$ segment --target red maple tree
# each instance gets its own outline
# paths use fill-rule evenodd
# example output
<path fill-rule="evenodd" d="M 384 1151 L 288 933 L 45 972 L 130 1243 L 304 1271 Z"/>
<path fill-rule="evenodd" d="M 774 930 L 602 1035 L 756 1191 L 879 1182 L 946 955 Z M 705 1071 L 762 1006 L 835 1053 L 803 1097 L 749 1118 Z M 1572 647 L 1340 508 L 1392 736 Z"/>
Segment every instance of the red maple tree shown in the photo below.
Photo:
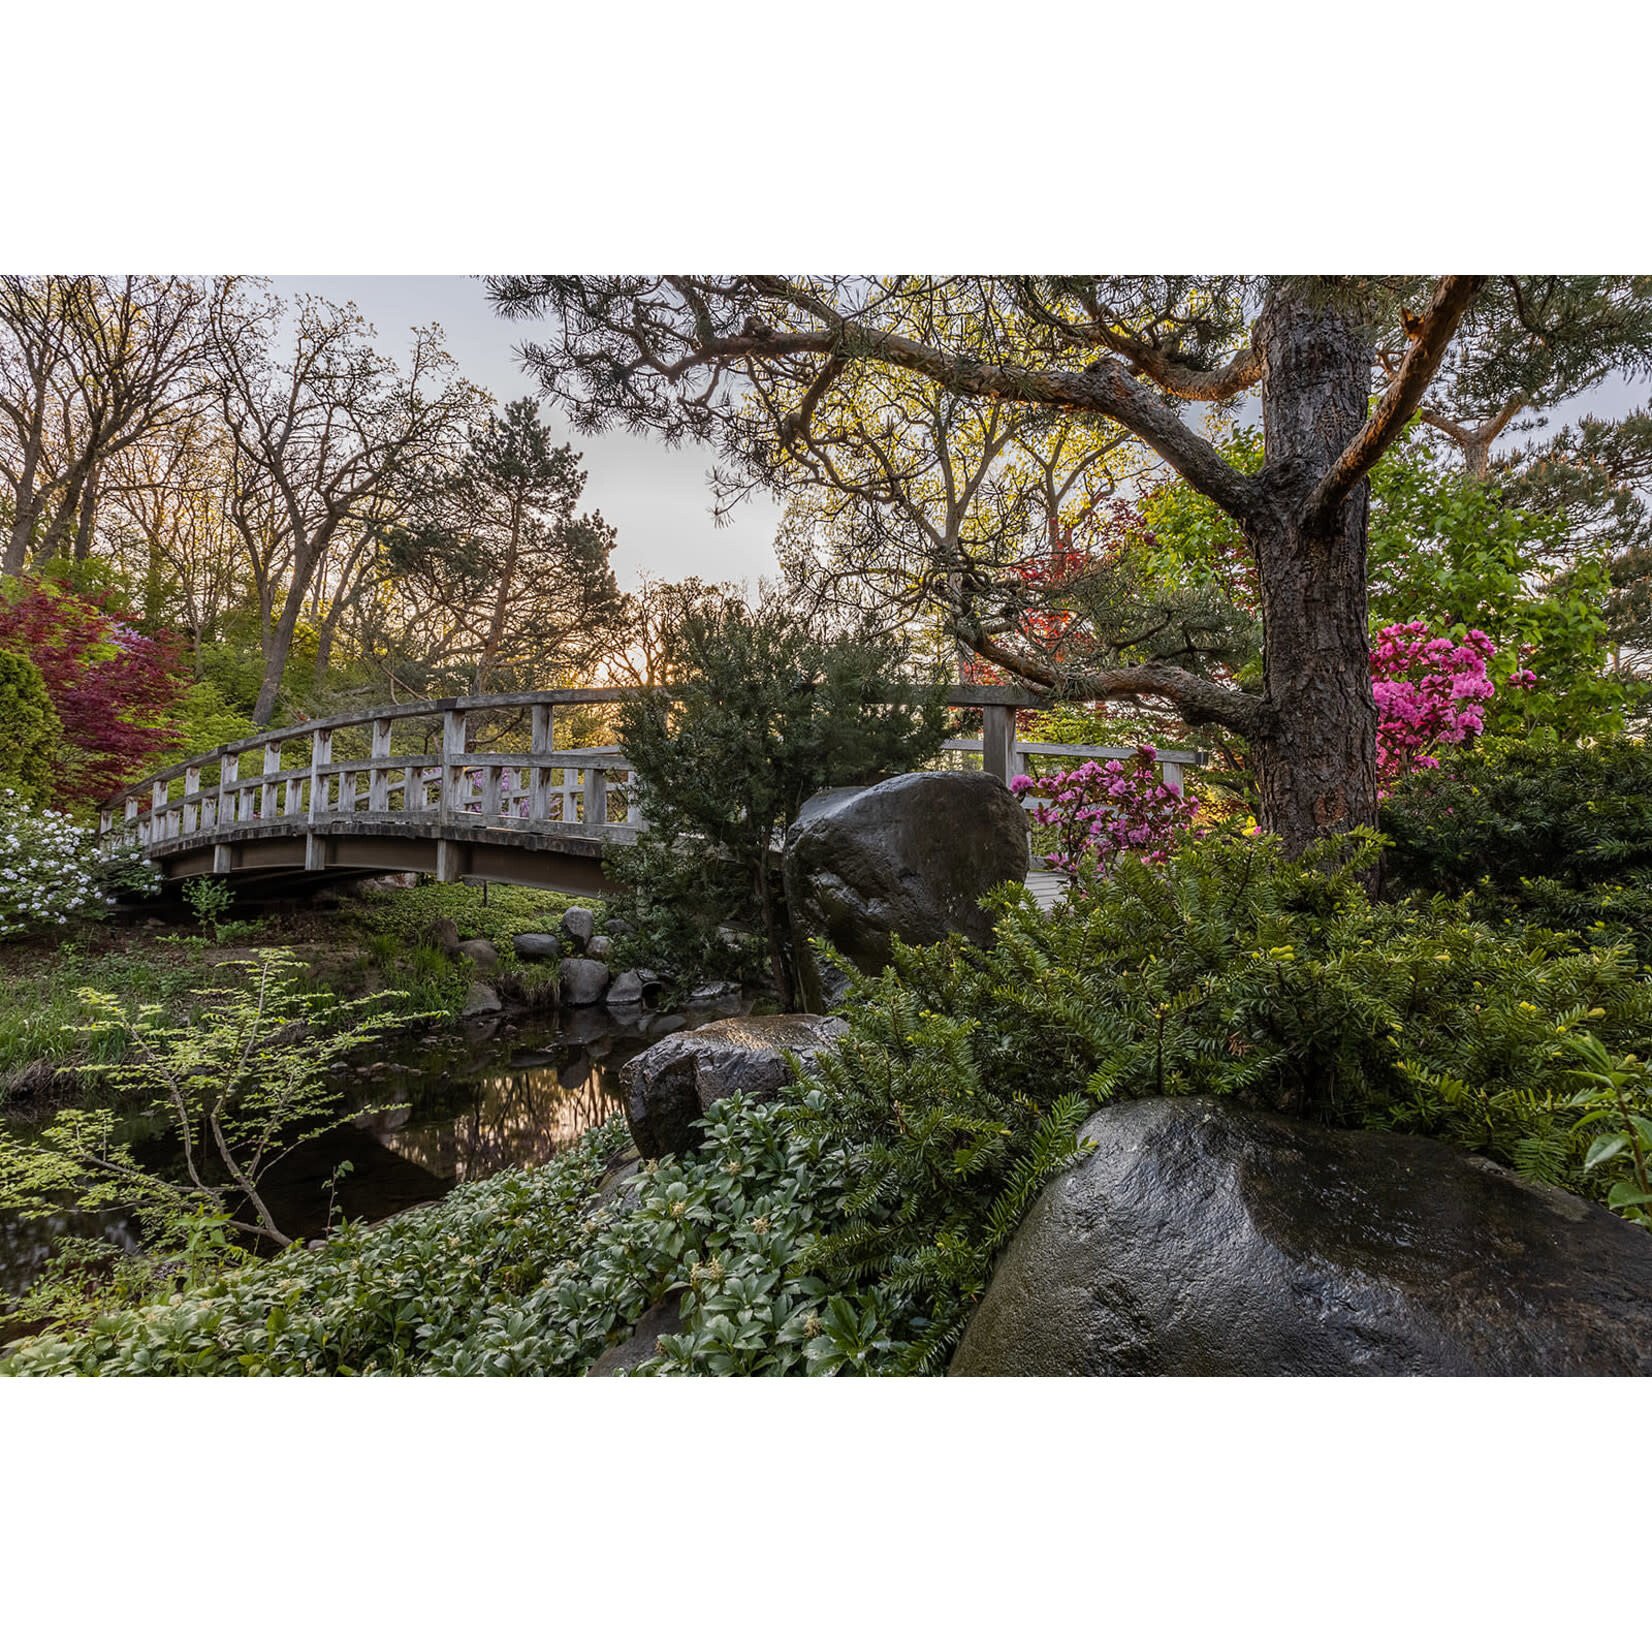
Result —
<path fill-rule="evenodd" d="M 172 714 L 184 687 L 180 671 L 181 640 L 139 631 L 133 617 L 116 609 L 105 592 L 95 598 L 40 583 L 13 581 L 0 595 L 0 647 L 25 655 L 39 668 L 64 730 L 64 743 L 54 787 L 54 801 L 63 805 L 96 803 L 140 774 L 149 758 L 172 742 L 178 730 Z"/>

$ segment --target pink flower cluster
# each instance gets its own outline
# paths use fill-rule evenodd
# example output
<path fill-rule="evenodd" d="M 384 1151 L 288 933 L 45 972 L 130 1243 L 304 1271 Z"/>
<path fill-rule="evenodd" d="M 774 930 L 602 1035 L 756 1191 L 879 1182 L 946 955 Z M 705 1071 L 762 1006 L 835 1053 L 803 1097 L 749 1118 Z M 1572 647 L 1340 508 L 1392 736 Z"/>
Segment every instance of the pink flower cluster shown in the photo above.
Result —
<path fill-rule="evenodd" d="M 1414 769 L 1438 767 L 1435 747 L 1461 743 L 1484 728 L 1485 704 L 1496 692 L 1487 668 L 1497 649 L 1485 632 L 1470 628 L 1461 641 L 1433 635 L 1424 621 L 1387 626 L 1378 633 L 1369 655 L 1378 717 L 1377 752 L 1379 787 Z M 1536 679 L 1523 670 L 1510 678 L 1511 685 L 1523 687 Z"/>
<path fill-rule="evenodd" d="M 1048 866 L 1066 874 L 1070 882 L 1105 877 L 1118 858 L 1127 855 L 1149 863 L 1163 863 L 1175 833 L 1191 826 L 1198 804 L 1177 786 L 1164 783 L 1158 772 L 1155 747 L 1144 745 L 1128 760 L 1089 761 L 1075 769 L 1039 778 L 1018 775 L 1010 784 L 1017 798 L 1034 797 L 1039 800 L 1031 815 L 1035 823 L 1056 829 L 1058 848 L 1044 857 Z"/>

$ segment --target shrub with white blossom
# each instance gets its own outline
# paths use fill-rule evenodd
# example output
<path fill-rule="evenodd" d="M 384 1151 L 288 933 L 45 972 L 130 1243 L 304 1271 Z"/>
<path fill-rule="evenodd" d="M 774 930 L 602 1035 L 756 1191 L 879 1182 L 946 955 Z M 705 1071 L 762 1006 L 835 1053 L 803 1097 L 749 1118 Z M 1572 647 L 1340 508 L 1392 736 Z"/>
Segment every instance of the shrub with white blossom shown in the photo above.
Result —
<path fill-rule="evenodd" d="M 0 788 L 0 939 L 66 926 L 72 917 L 100 910 L 106 902 L 96 874 L 90 833 L 63 814 L 33 806 L 10 788 Z"/>

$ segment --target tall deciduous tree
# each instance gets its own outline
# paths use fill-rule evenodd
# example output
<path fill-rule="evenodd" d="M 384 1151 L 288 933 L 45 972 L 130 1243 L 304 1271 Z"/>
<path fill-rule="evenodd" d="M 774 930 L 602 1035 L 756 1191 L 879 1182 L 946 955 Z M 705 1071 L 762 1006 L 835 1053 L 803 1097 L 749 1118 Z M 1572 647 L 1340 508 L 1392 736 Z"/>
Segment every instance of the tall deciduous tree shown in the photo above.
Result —
<path fill-rule="evenodd" d="M 1500 300 L 1477 318 L 1469 312 L 1488 285 L 1483 277 L 1401 278 L 801 278 L 739 277 L 495 278 L 491 296 L 505 313 L 553 318 L 554 336 L 527 351 L 548 390 L 564 399 L 582 429 L 620 423 L 720 442 L 740 462 L 764 452 L 772 469 L 807 445 L 845 400 L 863 399 L 867 376 L 898 372 L 982 404 L 1006 403 L 1127 432 L 1238 522 L 1257 580 L 1264 637 L 1264 677 L 1258 690 L 1223 685 L 1161 660 L 1076 672 L 1018 647 L 1014 619 L 961 592 L 951 622 L 972 649 L 1058 697 L 1167 701 L 1190 725 L 1217 724 L 1246 737 L 1257 768 L 1263 823 L 1292 847 L 1377 820 L 1376 719 L 1368 659 L 1366 568 L 1368 472 L 1418 409 L 1456 341 L 1448 392 L 1528 378 L 1525 358 L 1546 348 L 1528 313 Z M 1184 416 L 1184 403 L 1227 403 L 1245 391 L 1261 399 L 1266 455 L 1258 473 L 1241 473 Z M 1398 337 L 1380 395 L 1372 398 L 1383 347 Z"/>
<path fill-rule="evenodd" d="M 0 478 L 5 484 L 6 539 L 0 570 L 9 575 L 64 553 L 84 557 L 90 550 L 103 471 L 109 461 L 180 415 L 200 391 L 196 374 L 205 344 L 202 325 L 206 296 L 200 285 L 182 277 L 52 276 L 0 276 Z"/>
<path fill-rule="evenodd" d="M 297 627 L 341 531 L 361 523 L 391 482 L 455 458 L 465 430 L 479 408 L 479 391 L 458 377 L 437 328 L 415 329 L 405 369 L 373 348 L 374 332 L 355 308 L 304 296 L 290 310 L 264 286 L 231 282 L 215 295 L 210 314 L 213 389 L 236 456 L 238 522 L 261 589 L 264 670 L 252 716 L 263 726 L 273 717 Z"/>

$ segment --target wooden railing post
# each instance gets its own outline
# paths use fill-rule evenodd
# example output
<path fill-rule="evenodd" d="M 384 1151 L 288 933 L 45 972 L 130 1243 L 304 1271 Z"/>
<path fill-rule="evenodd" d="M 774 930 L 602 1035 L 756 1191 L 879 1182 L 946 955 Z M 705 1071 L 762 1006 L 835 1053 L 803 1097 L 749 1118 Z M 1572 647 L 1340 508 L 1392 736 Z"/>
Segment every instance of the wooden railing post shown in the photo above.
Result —
<path fill-rule="evenodd" d="M 315 830 L 316 825 L 328 811 L 328 793 L 329 779 L 321 770 L 331 762 L 332 730 L 318 730 L 312 733 L 308 805 L 306 817 L 308 828 L 305 839 L 305 871 L 319 871 L 325 868 L 325 841 Z"/>
<path fill-rule="evenodd" d="M 168 796 L 168 782 L 157 780 L 151 786 L 150 839 L 152 843 L 159 842 L 171 835 L 169 828 L 170 822 L 167 812 Z"/>
<path fill-rule="evenodd" d="M 228 754 L 221 760 L 215 824 L 220 827 L 233 824 L 236 819 L 236 796 L 234 788 L 239 776 L 239 754 Z"/>
<path fill-rule="evenodd" d="M 183 831 L 186 836 L 195 834 L 200 828 L 200 806 L 199 799 L 201 780 L 201 769 L 198 763 L 186 768 L 184 789 L 183 818 Z"/>
<path fill-rule="evenodd" d="M 1016 707 L 1004 705 L 988 705 L 983 707 L 983 770 L 1007 786 L 1013 775 Z"/>
<path fill-rule="evenodd" d="M 308 806 L 306 818 L 313 825 L 320 817 L 328 812 L 328 778 L 320 771 L 331 762 L 332 730 L 318 730 L 312 734 Z"/>
<path fill-rule="evenodd" d="M 278 781 L 273 777 L 278 776 L 281 768 L 282 748 L 279 743 L 269 743 L 263 749 L 262 773 L 265 777 L 261 788 L 259 811 L 262 818 L 269 821 L 277 817 L 278 810 L 277 799 Z M 284 801 L 290 804 L 290 796 Z"/>
<path fill-rule="evenodd" d="M 531 712 L 529 791 L 529 820 L 536 823 L 548 820 L 551 770 L 548 759 L 553 749 L 554 729 L 554 713 L 550 705 L 535 705 Z"/>
<path fill-rule="evenodd" d="M 464 759 L 467 737 L 465 712 L 449 710 L 444 717 L 442 766 L 438 803 L 438 835 L 436 859 L 436 876 L 439 882 L 455 882 L 459 876 L 457 847 L 446 835 L 451 824 L 462 812 L 464 804 L 459 792 L 464 783 Z"/>
<path fill-rule="evenodd" d="M 588 762 L 585 772 L 583 812 L 585 826 L 590 827 L 605 828 L 607 824 L 607 769 L 591 766 Z"/>
<path fill-rule="evenodd" d="M 371 756 L 373 765 L 370 771 L 368 809 L 374 813 L 387 813 L 389 809 L 389 781 L 391 744 L 393 723 L 388 717 L 375 720 L 372 726 Z M 407 800 L 404 794 L 404 809 Z"/>
<path fill-rule="evenodd" d="M 444 717 L 442 752 L 442 773 L 438 804 L 440 818 L 444 823 L 461 812 L 464 801 L 460 794 L 464 779 L 464 759 L 467 741 L 466 718 L 464 712 L 448 711 Z"/>

